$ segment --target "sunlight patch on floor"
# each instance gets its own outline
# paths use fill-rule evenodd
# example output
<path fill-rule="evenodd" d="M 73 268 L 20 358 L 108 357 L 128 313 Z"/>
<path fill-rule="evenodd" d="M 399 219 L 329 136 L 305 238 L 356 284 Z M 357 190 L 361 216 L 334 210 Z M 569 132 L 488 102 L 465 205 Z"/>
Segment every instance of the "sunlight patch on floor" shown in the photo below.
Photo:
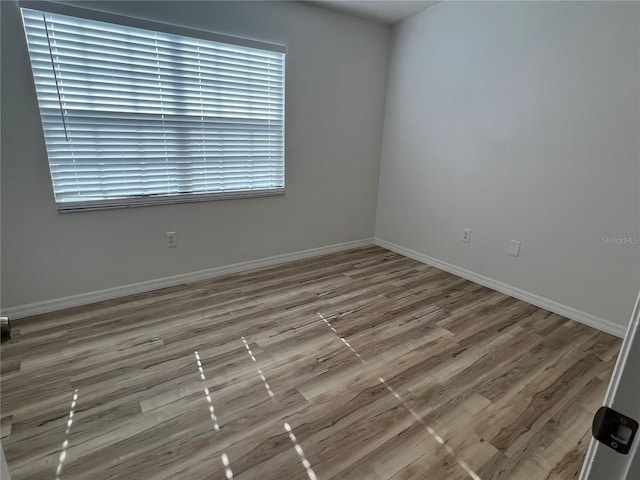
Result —
<path fill-rule="evenodd" d="M 337 331 L 331 324 L 328 320 L 326 320 L 324 316 L 318 312 L 317 313 L 317 314 L 323 321 L 333 332 L 336 336 L 338 336 L 343 343 L 348 348 L 357 356 L 360 361 L 364 364 L 366 363 L 359 353 L 355 350 L 345 338 L 339 335 Z"/>
<path fill-rule="evenodd" d="M 311 466 L 310 462 L 307 459 L 302 448 L 298 442 L 290 424 L 285 422 L 284 427 L 288 434 L 291 441 L 294 445 L 294 448 L 301 459 L 301 461 L 307 472 L 307 474 L 310 480 L 317 480 L 317 477 Z"/>
<path fill-rule="evenodd" d="M 454 458 L 459 466 L 474 480 L 482 480 L 469 466 L 466 462 L 457 458 L 455 452 L 435 430 L 425 423 L 424 419 L 407 404 L 404 400 L 382 377 L 378 377 L 379 382 L 385 386 L 389 391 L 409 412 L 418 422 L 424 426 L 427 431 L 440 445 L 444 447 L 445 451 Z M 336 329 L 331 324 L 321 313 L 317 312 L 317 314 L 332 331 L 343 343 L 348 348 L 356 355 L 363 364 L 367 363 L 361 356 L 349 343 L 344 337 L 340 336 Z"/>
<path fill-rule="evenodd" d="M 266 379 L 264 374 L 261 369 L 257 369 L 258 373 L 263 383 L 270 398 L 274 399 L 275 395 Z M 241 338 L 244 344 L 246 349 L 252 360 L 252 361 L 257 362 L 257 361 L 245 338 L 242 336 Z"/>
<path fill-rule="evenodd" d="M 69 413 L 69 417 L 65 433 L 65 438 L 62 444 L 62 447 L 58 463 L 56 470 L 56 480 L 60 480 L 60 476 L 62 468 L 67 456 L 67 450 L 69 443 L 68 438 L 67 438 L 70 432 L 73 421 L 78 398 L 78 389 L 75 389 L 73 395 Z"/>
<path fill-rule="evenodd" d="M 221 458 L 222 462 L 225 468 L 225 474 L 227 479 L 230 480 L 234 478 L 233 473 L 230 467 L 230 461 L 228 456 L 225 452 L 221 456 Z"/>
<path fill-rule="evenodd" d="M 220 428 L 218 419 L 215 413 L 215 409 L 213 403 L 209 389 L 206 386 L 204 389 L 205 397 L 208 403 L 209 407 L 210 417 L 214 425 L 214 430 L 219 432 Z M 201 361 L 198 351 L 194 352 L 199 373 L 202 381 L 205 382 L 206 378 Z"/>

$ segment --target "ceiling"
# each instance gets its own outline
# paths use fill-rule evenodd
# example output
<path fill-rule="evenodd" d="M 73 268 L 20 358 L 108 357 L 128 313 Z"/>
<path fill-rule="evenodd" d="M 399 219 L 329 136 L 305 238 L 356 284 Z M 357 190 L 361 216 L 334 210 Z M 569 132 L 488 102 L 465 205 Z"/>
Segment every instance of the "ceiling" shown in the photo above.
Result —
<path fill-rule="evenodd" d="M 362 18 L 390 25 L 394 24 L 431 6 L 439 2 L 438 1 L 428 0 L 307 0 L 313 3 L 334 10 L 340 11 L 346 13 Z"/>

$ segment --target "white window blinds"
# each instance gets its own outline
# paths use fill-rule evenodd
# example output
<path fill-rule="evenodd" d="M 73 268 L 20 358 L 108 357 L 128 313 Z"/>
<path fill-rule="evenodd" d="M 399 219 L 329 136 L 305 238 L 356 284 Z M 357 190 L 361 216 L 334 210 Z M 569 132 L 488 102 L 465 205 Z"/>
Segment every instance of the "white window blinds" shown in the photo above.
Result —
<path fill-rule="evenodd" d="M 56 202 L 60 211 L 260 195 L 276 194 L 284 192 L 284 53 L 132 27 L 23 8 L 22 13 L 41 116 Z"/>

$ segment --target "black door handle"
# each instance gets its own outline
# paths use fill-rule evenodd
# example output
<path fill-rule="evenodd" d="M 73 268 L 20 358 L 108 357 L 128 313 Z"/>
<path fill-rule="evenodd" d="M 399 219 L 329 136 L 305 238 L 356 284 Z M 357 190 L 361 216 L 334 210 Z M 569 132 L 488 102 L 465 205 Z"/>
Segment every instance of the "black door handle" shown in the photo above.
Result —
<path fill-rule="evenodd" d="M 638 422 L 608 407 L 602 406 L 596 413 L 593 420 L 592 431 L 593 437 L 600 442 L 606 445 L 621 454 L 626 454 L 629 452 L 638 428 Z"/>

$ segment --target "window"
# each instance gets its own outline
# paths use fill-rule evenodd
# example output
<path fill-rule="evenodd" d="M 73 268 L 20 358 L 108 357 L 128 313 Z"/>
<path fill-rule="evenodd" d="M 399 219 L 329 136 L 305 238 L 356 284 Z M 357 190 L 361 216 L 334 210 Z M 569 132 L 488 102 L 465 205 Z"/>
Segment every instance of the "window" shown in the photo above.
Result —
<path fill-rule="evenodd" d="M 154 23 L 93 12 L 52 5 L 51 9 L 69 8 L 75 16 L 23 8 L 22 13 L 38 100 L 56 203 L 59 211 L 103 208 L 278 194 L 284 191 L 284 47 L 239 39 L 229 44 L 229 38 L 200 31 L 165 26 L 171 33 L 159 31 L 164 27 Z M 98 15 L 114 23 L 107 23 L 87 17 Z"/>

